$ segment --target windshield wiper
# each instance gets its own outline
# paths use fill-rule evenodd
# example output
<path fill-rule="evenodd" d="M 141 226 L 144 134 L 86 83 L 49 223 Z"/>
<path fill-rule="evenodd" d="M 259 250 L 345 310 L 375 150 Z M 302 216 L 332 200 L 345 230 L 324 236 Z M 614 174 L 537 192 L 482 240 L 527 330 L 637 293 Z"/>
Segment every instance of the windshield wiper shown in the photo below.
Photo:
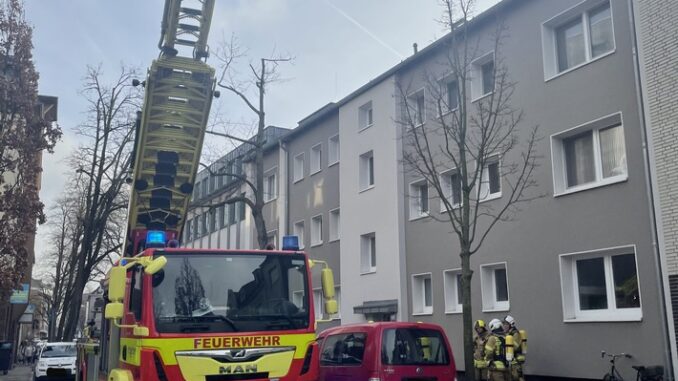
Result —
<path fill-rule="evenodd" d="M 209 322 L 213 322 L 222 321 L 227 323 L 231 327 L 234 332 L 240 331 L 232 320 L 222 315 L 204 315 L 202 316 L 181 316 L 159 317 L 158 320 L 163 321 L 181 323 L 190 323 Z M 206 326 L 204 330 L 210 330 Z M 198 328 L 203 328 L 201 327 L 195 327 Z M 182 326 L 182 330 L 184 329 Z"/>

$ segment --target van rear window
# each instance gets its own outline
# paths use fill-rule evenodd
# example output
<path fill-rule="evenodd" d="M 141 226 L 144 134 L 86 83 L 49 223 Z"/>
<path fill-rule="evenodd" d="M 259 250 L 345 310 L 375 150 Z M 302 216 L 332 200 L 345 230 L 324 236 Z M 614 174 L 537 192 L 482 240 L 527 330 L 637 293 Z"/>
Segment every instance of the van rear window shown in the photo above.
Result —
<path fill-rule="evenodd" d="M 450 359 L 442 333 L 438 330 L 426 329 L 399 328 L 384 330 L 382 341 L 382 363 L 388 365 L 449 365 Z"/>
<path fill-rule="evenodd" d="M 348 333 L 328 336 L 323 342 L 320 361 L 321 365 L 331 366 L 340 365 L 358 365 L 362 364 L 365 346 L 366 334 L 362 333 Z"/>

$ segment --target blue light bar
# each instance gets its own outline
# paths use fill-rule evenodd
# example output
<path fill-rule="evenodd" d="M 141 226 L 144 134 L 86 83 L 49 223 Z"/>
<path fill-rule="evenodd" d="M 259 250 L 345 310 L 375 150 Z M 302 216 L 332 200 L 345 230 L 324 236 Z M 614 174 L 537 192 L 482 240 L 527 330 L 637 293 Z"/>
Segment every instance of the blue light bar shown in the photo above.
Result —
<path fill-rule="evenodd" d="M 283 236 L 282 250 L 297 251 L 299 250 L 299 237 L 297 236 L 291 235 L 289 236 Z"/>
<path fill-rule="evenodd" d="M 148 231 L 146 238 L 146 248 L 155 247 L 165 247 L 166 241 L 166 233 L 163 231 Z"/>

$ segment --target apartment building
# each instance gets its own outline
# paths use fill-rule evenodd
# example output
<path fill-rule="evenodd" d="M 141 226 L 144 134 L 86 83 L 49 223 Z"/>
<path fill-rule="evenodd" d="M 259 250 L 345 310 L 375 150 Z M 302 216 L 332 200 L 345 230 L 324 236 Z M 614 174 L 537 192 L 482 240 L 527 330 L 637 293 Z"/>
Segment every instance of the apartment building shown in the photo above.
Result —
<path fill-rule="evenodd" d="M 653 70 L 658 65 L 672 65 L 659 34 L 675 29 L 676 5 L 660 2 L 662 6 L 630 0 L 504 0 L 468 23 L 469 37 L 475 47 L 468 96 L 472 107 L 496 90 L 491 70 L 500 59 L 516 87 L 510 104 L 524 112 L 517 138 L 525 138 L 531 126 L 539 126 L 538 165 L 534 173 L 536 199 L 522 205 L 512 221 L 498 223 L 471 261 L 473 318 L 489 320 L 511 314 L 529 334 L 529 353 L 525 371 L 530 375 L 591 379 L 601 378 L 608 366 L 600 351 L 632 353 L 633 358 L 618 362 L 622 375 L 632 377 L 631 365 L 670 365 L 675 358 L 675 328 L 665 323 L 670 311 L 669 278 L 674 283 L 673 216 L 671 190 L 675 145 L 672 106 L 671 70 Z M 405 126 L 397 122 L 404 114 L 404 97 L 413 104 L 420 129 L 435 128 L 436 113 L 430 105 L 433 85 L 451 88 L 455 78 L 444 64 L 450 34 L 428 46 L 345 97 L 316 111 L 279 139 L 279 144 L 267 152 L 266 178 L 278 184 L 266 218 L 271 220 L 270 236 L 277 240 L 288 234 L 298 235 L 305 250 L 313 257 L 326 260 L 334 270 L 340 297 L 340 314 L 332 324 L 377 320 L 431 321 L 443 325 L 452 341 L 458 366 L 463 370 L 462 313 L 458 279 L 461 267 L 457 239 L 449 224 L 440 221 L 442 206 L 424 179 L 407 169 L 402 160 L 413 148 L 404 137 Z M 502 206 L 511 189 L 510 164 L 519 159 L 520 149 L 488 162 L 479 187 L 488 208 Z M 206 232 L 188 242 L 195 247 L 255 247 L 248 212 L 238 208 L 233 239 L 214 239 Z M 493 42 L 498 21 L 506 27 L 507 36 L 498 49 Z M 640 33 L 640 59 L 636 61 L 636 33 Z M 453 183 L 454 168 L 451 163 L 447 174 Z M 646 156 L 645 143 L 650 143 L 650 156 Z M 322 303 L 316 291 L 317 312 Z"/>
<path fill-rule="evenodd" d="M 645 116 L 644 120 L 647 137 L 648 155 L 651 171 L 650 181 L 657 232 L 656 237 L 658 250 L 661 254 L 662 285 L 664 290 L 663 300 L 665 308 L 662 312 L 667 315 L 668 324 L 664 327 L 673 347 L 671 353 L 674 366 L 674 376 L 678 371 L 678 358 L 676 354 L 676 330 L 678 326 L 678 223 L 678 200 L 675 196 L 675 188 L 678 181 L 678 173 L 675 169 L 678 157 L 678 94 L 675 90 L 675 84 L 678 79 L 675 68 L 678 61 L 678 49 L 674 48 L 678 41 L 674 38 L 678 23 L 678 3 L 669 1 L 643 1 L 633 0 L 634 20 L 638 45 L 638 62 L 640 70 L 641 102 Z"/>

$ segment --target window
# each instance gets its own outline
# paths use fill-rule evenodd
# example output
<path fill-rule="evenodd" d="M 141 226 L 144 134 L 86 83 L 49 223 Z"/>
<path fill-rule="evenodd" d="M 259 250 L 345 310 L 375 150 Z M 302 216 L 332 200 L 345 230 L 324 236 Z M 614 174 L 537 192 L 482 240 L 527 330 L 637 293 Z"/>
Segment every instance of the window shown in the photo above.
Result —
<path fill-rule="evenodd" d="M 218 224 L 220 229 L 226 226 L 226 217 L 225 215 L 226 211 L 226 207 L 225 205 L 221 205 L 218 209 L 217 220 L 218 218 Z"/>
<path fill-rule="evenodd" d="M 245 202 L 237 202 L 236 207 L 237 205 L 237 209 L 238 221 L 244 221 L 246 217 L 246 208 L 247 206 Z M 241 197 L 245 197 L 245 196 L 244 192 L 243 194 L 242 192 Z"/>
<path fill-rule="evenodd" d="M 190 241 L 193 240 L 193 229 L 192 231 L 193 224 L 193 220 L 189 220 L 186 222 L 185 229 L 185 233 L 186 241 Z"/>
<path fill-rule="evenodd" d="M 341 232 L 340 227 L 340 209 L 329 210 L 329 242 L 335 241 L 340 239 Z"/>
<path fill-rule="evenodd" d="M 213 193 L 217 188 L 217 176 L 210 175 L 209 178 L 209 193 Z"/>
<path fill-rule="evenodd" d="M 565 321 L 636 321 L 642 318 L 641 304 L 636 262 L 635 246 L 625 246 L 614 248 L 598 250 L 590 252 L 560 255 L 561 282 L 563 295 L 563 308 Z"/>
<path fill-rule="evenodd" d="M 412 275 L 412 296 L 413 314 L 433 314 L 432 286 L 431 283 L 432 281 L 431 272 L 426 274 Z"/>
<path fill-rule="evenodd" d="M 627 168 L 624 135 L 621 117 L 619 113 L 577 127 L 552 137 L 553 170 L 554 176 L 554 190 L 556 195 L 595 187 L 626 180 L 627 176 Z"/>
<path fill-rule="evenodd" d="M 494 52 L 490 52 L 473 61 L 471 65 L 471 89 L 474 100 L 477 100 L 492 93 L 495 88 L 495 69 Z"/>
<path fill-rule="evenodd" d="M 142 301 L 143 289 L 143 268 L 137 265 L 133 267 L 131 278 L 130 290 L 129 307 L 130 312 L 133 313 L 134 317 L 136 321 L 140 321 L 142 319 L 143 305 Z"/>
<path fill-rule="evenodd" d="M 205 236 L 208 232 L 208 213 L 205 213 L 201 215 L 201 235 Z"/>
<path fill-rule="evenodd" d="M 322 167 L 322 144 L 317 144 L 311 148 L 310 159 L 310 173 L 313 174 L 321 171 Z"/>
<path fill-rule="evenodd" d="M 444 283 L 445 305 L 445 313 L 459 313 L 463 312 L 462 303 L 462 292 L 461 273 L 461 269 L 444 270 Z"/>
<path fill-rule="evenodd" d="M 370 233 L 361 236 L 361 273 L 371 273 L 376 272 L 376 238 L 374 233 Z"/>
<path fill-rule="evenodd" d="M 373 113 L 372 102 L 370 101 L 365 104 L 359 108 L 359 131 L 370 127 L 373 125 Z"/>
<path fill-rule="evenodd" d="M 410 185 L 410 220 L 428 216 L 429 210 L 429 190 L 428 183 L 424 180 L 420 180 L 411 184 Z"/>
<path fill-rule="evenodd" d="M 328 166 L 332 165 L 339 162 L 340 158 L 340 149 L 339 134 L 329 138 L 328 149 Z"/>
<path fill-rule="evenodd" d="M 483 311 L 506 311 L 510 309 L 509 298 L 509 294 L 506 263 L 480 265 L 481 281 L 481 288 Z"/>
<path fill-rule="evenodd" d="M 212 208 L 209 212 L 209 224 L 210 222 L 209 228 L 209 232 L 216 232 L 217 230 L 217 210 Z"/>
<path fill-rule="evenodd" d="M 323 340 L 320 356 L 320 366 L 342 367 L 349 366 L 359 366 L 362 364 L 365 351 L 366 337 L 366 333 L 357 332 L 334 335 L 330 335 Z"/>
<path fill-rule="evenodd" d="M 232 203 L 228 205 L 228 221 L 229 225 L 235 224 L 237 215 L 236 212 L 236 203 Z"/>
<path fill-rule="evenodd" d="M 411 122 L 414 126 L 418 126 L 423 125 L 426 120 L 426 115 L 425 94 L 423 89 L 408 96 L 409 114 L 410 118 L 412 119 Z"/>
<path fill-rule="evenodd" d="M 304 233 L 305 228 L 304 225 L 304 221 L 299 221 L 294 224 L 294 235 L 298 236 L 299 242 L 299 250 L 303 250 L 305 246 Z"/>
<path fill-rule="evenodd" d="M 457 109 L 459 105 L 459 95 L 458 80 L 448 80 L 445 87 L 445 93 L 446 111 L 452 111 Z"/>
<path fill-rule="evenodd" d="M 501 180 L 500 161 L 498 157 L 492 157 L 486 160 L 485 168 L 483 170 L 481 174 L 481 180 L 478 197 L 480 201 L 485 201 L 501 197 Z"/>
<path fill-rule="evenodd" d="M 443 188 L 445 198 L 453 208 L 459 207 L 462 202 L 462 185 L 460 173 L 455 169 L 444 172 L 441 175 L 441 185 Z M 446 211 L 446 207 L 445 203 L 441 199 L 441 212 Z"/>
<path fill-rule="evenodd" d="M 323 244 L 322 235 L 322 215 L 318 215 L 311 219 L 311 246 L 315 246 Z"/>
<path fill-rule="evenodd" d="M 265 175 L 264 182 L 264 187 L 263 194 L 264 202 L 269 202 L 277 198 L 277 168 L 272 170 L 267 174 Z"/>
<path fill-rule="evenodd" d="M 203 179 L 201 183 L 202 194 L 201 195 L 202 197 L 206 197 L 208 194 L 208 179 L 207 177 Z"/>
<path fill-rule="evenodd" d="M 193 229 L 192 227 L 193 234 L 193 238 L 194 240 L 199 238 L 200 236 L 200 230 L 199 226 L 200 216 L 195 216 L 195 218 L 193 220 Z"/>
<path fill-rule="evenodd" d="M 298 182 L 304 178 L 304 153 L 301 153 L 294 157 L 294 178 L 293 176 L 294 182 Z"/>
<path fill-rule="evenodd" d="M 224 177 L 226 177 L 222 174 L 227 171 L 226 170 L 224 167 L 222 167 L 218 169 L 217 182 L 217 188 L 219 189 L 223 187 L 224 183 Z"/>
<path fill-rule="evenodd" d="M 201 197 L 201 184 L 198 180 L 197 182 L 196 180 L 195 187 L 193 194 L 193 199 L 200 199 Z"/>
<path fill-rule="evenodd" d="M 359 159 L 360 169 L 359 167 L 360 185 L 360 190 L 365 190 L 370 188 L 374 186 L 375 182 L 374 169 L 374 160 L 373 151 L 369 151 L 369 152 L 362 154 Z"/>
<path fill-rule="evenodd" d="M 543 46 L 545 75 L 549 78 L 573 69 L 604 56 L 615 50 L 612 16 L 609 1 L 593 0 L 587 0 L 545 22 L 542 29 L 542 42 Z"/>

